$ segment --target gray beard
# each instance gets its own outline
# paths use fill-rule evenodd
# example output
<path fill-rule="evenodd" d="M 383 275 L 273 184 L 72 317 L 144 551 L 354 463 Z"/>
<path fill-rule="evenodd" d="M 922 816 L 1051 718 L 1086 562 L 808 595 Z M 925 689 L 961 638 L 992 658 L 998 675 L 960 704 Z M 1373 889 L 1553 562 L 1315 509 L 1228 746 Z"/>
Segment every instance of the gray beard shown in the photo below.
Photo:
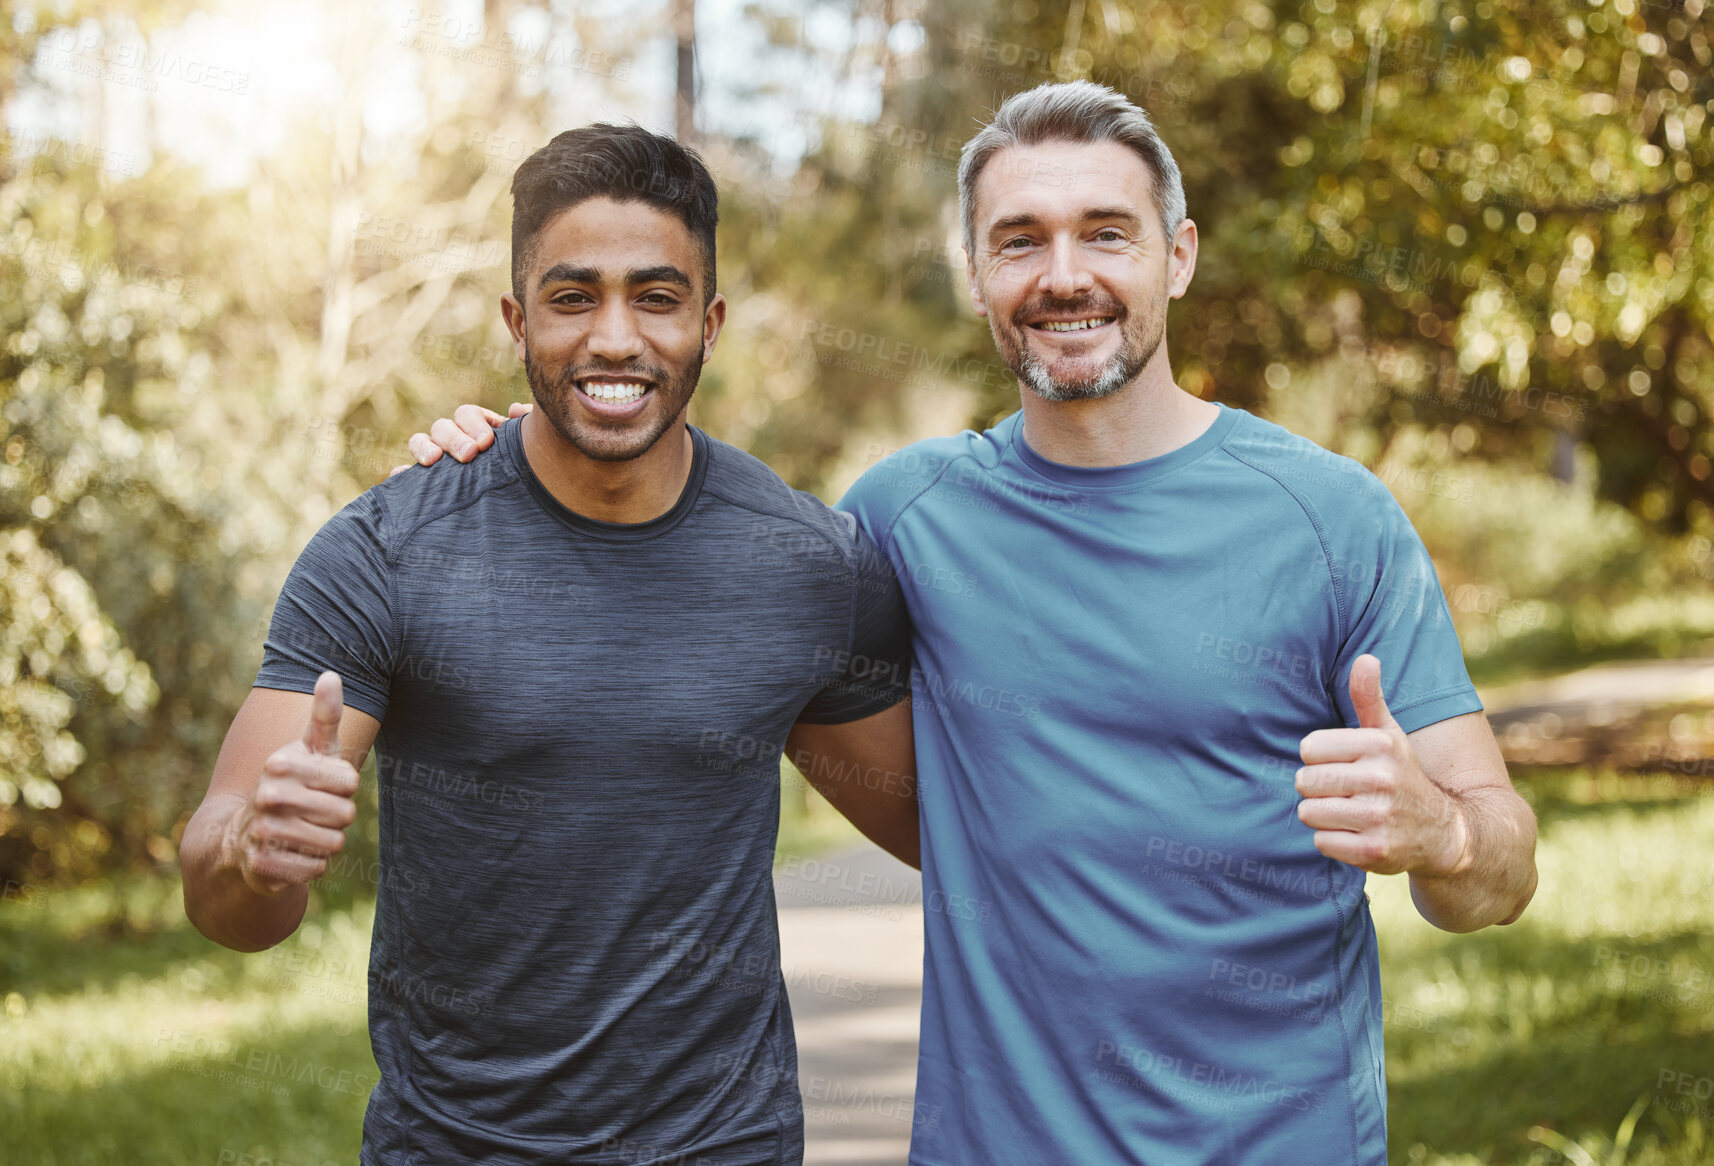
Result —
<path fill-rule="evenodd" d="M 1020 364 L 1013 370 L 1021 382 L 1041 399 L 1052 402 L 1101 399 L 1114 394 L 1131 382 L 1152 360 L 1164 338 L 1164 320 L 1161 329 L 1139 350 L 1133 352 L 1123 346 L 1106 367 L 1091 381 L 1083 383 L 1069 383 L 1055 380 L 1033 351 L 1026 347 Z"/>
<path fill-rule="evenodd" d="M 1021 322 L 1022 309 L 1011 318 L 1017 341 L 1014 346 L 997 321 L 991 321 L 991 331 L 1000 354 L 1019 381 L 1041 399 L 1052 402 L 1101 399 L 1117 393 L 1136 378 L 1154 357 L 1164 340 L 1166 321 L 1166 285 L 1163 277 L 1159 300 L 1149 306 L 1159 314 L 1152 320 L 1140 320 L 1126 312 L 1120 322 L 1121 344 L 1109 363 L 1088 381 L 1063 381 L 1055 379 L 1029 345 L 1027 326 Z M 1145 328 L 1153 324 L 1152 336 L 1131 331 L 1138 322 Z M 1092 306 L 1105 309 L 1109 303 L 1084 297 Z"/>
<path fill-rule="evenodd" d="M 1081 384 L 1070 384 L 1054 380 L 1033 352 L 1026 354 L 1017 373 L 1021 382 L 1043 400 L 1055 402 L 1099 399 L 1112 395 L 1132 379 L 1141 368 L 1133 369 L 1120 353 L 1093 381 Z"/>

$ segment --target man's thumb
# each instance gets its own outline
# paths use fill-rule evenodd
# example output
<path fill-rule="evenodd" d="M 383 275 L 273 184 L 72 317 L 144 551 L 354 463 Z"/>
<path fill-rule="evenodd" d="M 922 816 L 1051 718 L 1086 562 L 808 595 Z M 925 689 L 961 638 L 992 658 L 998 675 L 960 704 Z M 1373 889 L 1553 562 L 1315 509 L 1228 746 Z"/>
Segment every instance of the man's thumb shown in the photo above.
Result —
<path fill-rule="evenodd" d="M 304 737 L 304 743 L 312 752 L 336 757 L 340 752 L 339 727 L 343 709 L 341 679 L 337 673 L 327 670 L 319 677 L 315 687 L 310 719 Z"/>
<path fill-rule="evenodd" d="M 1381 666 L 1377 657 L 1364 653 L 1354 661 L 1350 676 L 1350 697 L 1361 727 L 1389 728 L 1397 726 L 1381 693 Z"/>

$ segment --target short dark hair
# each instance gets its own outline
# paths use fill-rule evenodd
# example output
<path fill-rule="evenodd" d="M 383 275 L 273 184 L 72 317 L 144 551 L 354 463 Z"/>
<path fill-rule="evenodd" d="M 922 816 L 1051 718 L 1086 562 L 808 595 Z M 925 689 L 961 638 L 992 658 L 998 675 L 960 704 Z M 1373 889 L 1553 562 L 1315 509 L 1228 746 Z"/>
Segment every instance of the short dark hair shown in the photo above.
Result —
<path fill-rule="evenodd" d="M 638 127 L 597 123 L 560 133 L 520 164 L 512 180 L 514 203 L 511 244 L 513 294 L 523 300 L 526 275 L 535 257 L 539 233 L 556 214 L 591 198 L 606 197 L 619 202 L 638 201 L 668 213 L 682 220 L 701 250 L 705 304 L 714 297 L 716 284 L 715 237 L 718 214 L 717 187 L 698 153 L 673 139 Z"/>

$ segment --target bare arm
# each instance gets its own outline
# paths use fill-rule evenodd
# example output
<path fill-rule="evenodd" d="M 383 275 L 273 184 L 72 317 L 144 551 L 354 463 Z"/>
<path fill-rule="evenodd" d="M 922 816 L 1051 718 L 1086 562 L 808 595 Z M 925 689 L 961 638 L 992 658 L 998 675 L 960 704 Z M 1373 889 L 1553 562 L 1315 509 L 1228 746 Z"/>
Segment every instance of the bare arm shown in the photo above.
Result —
<path fill-rule="evenodd" d="M 223 743 L 206 796 L 184 831 L 180 852 L 186 913 L 198 930 L 213 941 L 240 951 L 261 951 L 289 937 L 300 923 L 307 903 L 307 884 L 325 872 L 328 859 L 344 847 L 343 829 L 354 819 L 358 767 L 373 743 L 379 724 L 371 715 L 342 706 L 339 676 L 324 672 L 313 695 L 259 688 L 253 689 L 236 716 Z"/>
<path fill-rule="evenodd" d="M 1452 869 L 1441 875 L 1419 870 L 1411 872 L 1411 895 L 1422 917 L 1447 931 L 1471 931 L 1493 923 L 1508 924 L 1519 918 L 1536 891 L 1537 875 L 1534 859 L 1536 823 L 1532 810 L 1514 790 L 1494 735 L 1483 713 L 1471 713 L 1428 726 L 1407 736 L 1426 777 L 1445 792 L 1463 823 L 1464 846 Z"/>
<path fill-rule="evenodd" d="M 1410 873 L 1413 900 L 1423 918 L 1446 931 L 1465 932 L 1517 920 L 1534 894 L 1536 825 L 1533 812 L 1513 788 L 1493 734 L 1481 713 L 1462 714 L 1406 735 L 1387 709 L 1380 687 L 1380 664 L 1367 654 L 1353 663 L 1350 692 L 1361 726 L 1318 731 L 1303 738 L 1297 788 L 1306 798 L 1299 806 L 1300 821 L 1316 831 L 1315 844 L 1322 853 L 1374 873 Z"/>
<path fill-rule="evenodd" d="M 882 712 L 844 724 L 796 724 L 787 738 L 787 756 L 808 781 L 872 841 L 915 869 L 921 866 L 910 700 L 903 700 Z"/>

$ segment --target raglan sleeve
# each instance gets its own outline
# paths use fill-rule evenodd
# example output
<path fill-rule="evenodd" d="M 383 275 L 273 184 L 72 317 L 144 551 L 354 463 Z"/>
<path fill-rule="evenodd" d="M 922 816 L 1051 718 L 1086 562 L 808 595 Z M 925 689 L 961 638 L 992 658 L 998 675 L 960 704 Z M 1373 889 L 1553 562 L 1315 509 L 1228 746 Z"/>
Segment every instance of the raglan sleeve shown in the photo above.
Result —
<path fill-rule="evenodd" d="M 379 487 L 360 496 L 328 521 L 309 541 L 290 572 L 273 611 L 255 687 L 310 693 L 322 671 L 332 670 L 342 677 L 344 703 L 379 719 L 385 718 L 396 651 L 396 630 L 391 569 L 387 553 L 387 510 Z"/>
<path fill-rule="evenodd" d="M 1422 540 L 1386 486 L 1365 470 L 1363 487 L 1351 494 L 1352 512 L 1332 528 L 1345 533 L 1334 555 L 1333 571 L 1348 633 L 1338 649 L 1331 686 L 1344 724 L 1354 727 L 1359 723 L 1350 699 L 1349 676 L 1353 662 L 1364 653 L 1375 655 L 1381 664 L 1382 690 L 1391 713 L 1407 733 L 1483 707 L 1471 681 L 1436 569 Z"/>

